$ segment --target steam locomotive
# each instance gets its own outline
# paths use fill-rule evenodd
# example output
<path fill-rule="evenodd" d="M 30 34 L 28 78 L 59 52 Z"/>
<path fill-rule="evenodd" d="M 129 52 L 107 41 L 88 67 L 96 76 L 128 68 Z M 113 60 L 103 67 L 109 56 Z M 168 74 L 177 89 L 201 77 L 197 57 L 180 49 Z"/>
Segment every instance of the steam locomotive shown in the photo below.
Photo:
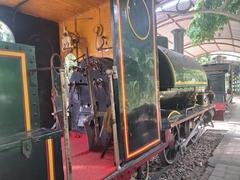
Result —
<path fill-rule="evenodd" d="M 146 62 L 126 61 L 125 66 L 126 79 L 129 81 L 125 88 L 128 97 L 126 107 L 129 110 L 127 127 L 128 133 L 128 146 L 126 143 L 126 136 L 123 135 L 126 124 L 118 117 L 123 115 L 119 110 L 119 102 L 124 95 L 121 96 L 117 91 L 119 76 L 114 60 L 110 58 L 89 57 L 85 57 L 76 65 L 71 67 L 73 71 L 70 81 L 69 98 L 69 109 L 71 124 L 71 130 L 87 137 L 88 143 L 88 149 L 92 152 L 101 152 L 101 159 L 114 145 L 115 155 L 115 162 L 120 169 L 107 178 L 117 178 L 119 173 L 126 167 L 129 169 L 139 167 L 129 163 L 135 161 L 143 163 L 147 160 L 138 160 L 144 156 L 136 153 L 142 147 L 147 147 L 148 151 L 156 151 L 150 154 L 160 153 L 168 164 L 172 164 L 176 160 L 176 156 L 179 151 L 183 152 L 187 148 L 187 144 L 196 142 L 203 133 L 206 126 L 213 126 L 212 120 L 215 112 L 214 106 L 211 104 L 213 99 L 212 91 L 209 91 L 207 77 L 203 67 L 193 59 L 175 51 L 167 49 L 160 37 L 157 48 L 158 56 L 158 74 L 156 80 L 149 75 L 147 80 L 143 81 L 145 73 L 152 73 L 154 64 Z M 150 89 L 156 90 L 160 97 L 154 99 L 151 94 L 147 94 Z M 151 145 L 159 136 L 160 147 L 155 145 Z M 160 86 L 156 89 L 154 87 L 154 81 L 158 81 Z M 129 150 L 134 152 L 130 158 L 126 158 Z M 161 123 L 156 117 L 158 113 L 161 118 Z M 129 176 L 125 171 L 124 175 Z M 116 154 L 120 155 L 116 159 Z M 158 107 L 156 103 L 161 104 Z M 114 129 L 114 122 L 116 125 Z"/>
<path fill-rule="evenodd" d="M 75 162 L 76 166 L 87 164 L 93 155 L 98 153 L 100 158 L 93 163 L 101 162 L 101 168 L 108 169 L 111 165 L 104 164 L 104 159 L 111 156 L 117 170 L 103 174 L 95 165 L 92 169 L 88 166 L 84 171 L 88 174 L 93 171 L 101 178 L 112 179 L 129 179 L 139 167 L 145 164 L 154 156 L 161 154 L 169 165 L 175 162 L 177 152 L 184 152 L 188 144 L 196 142 L 203 133 L 206 126 L 213 126 L 212 119 L 216 110 L 212 104 L 213 95 L 208 86 L 207 76 L 202 66 L 193 59 L 175 51 L 169 50 L 166 44 L 167 40 L 163 38 L 157 38 L 155 34 L 154 16 L 154 1 L 146 1 L 146 7 L 138 5 L 134 8 L 143 8 L 140 12 L 146 12 L 145 16 L 137 14 L 126 6 L 134 6 L 130 1 L 113 1 L 112 5 L 113 25 L 113 58 L 91 56 L 87 54 L 71 68 L 73 72 L 69 82 L 69 109 L 71 132 L 77 132 L 78 139 L 74 140 L 82 145 L 83 149 L 87 149 L 90 153 L 81 155 L 83 160 L 79 163 Z M 183 30 L 177 30 L 174 34 L 175 38 L 183 39 Z M 174 46 L 182 49 L 181 44 L 177 40 Z"/>
<path fill-rule="evenodd" d="M 113 58 L 91 56 L 86 53 L 78 63 L 70 68 L 73 72 L 69 81 L 69 106 L 70 130 L 77 132 L 70 138 L 72 154 L 63 159 L 65 161 L 72 159 L 67 165 L 73 168 L 63 168 L 61 149 L 61 130 L 46 129 L 40 126 L 40 114 L 38 110 L 38 91 L 37 72 L 33 47 L 23 45 L 0 42 L 0 54 L 1 72 L 9 75 L 8 82 L 1 78 L 0 85 L 0 92 L 5 95 L 0 97 L 1 113 L 5 115 L 0 121 L 2 138 L 0 145 L 1 152 L 0 157 L 1 162 L 8 162 L 9 166 L 1 163 L 0 176 L 6 179 L 64 179 L 63 169 L 71 169 L 66 173 L 70 176 L 71 172 L 78 179 L 129 179 L 138 169 L 152 158 L 160 154 L 164 156 L 166 162 L 171 164 L 175 161 L 177 153 L 185 150 L 188 144 L 196 142 L 204 131 L 204 126 L 212 125 L 212 119 L 214 115 L 214 107 L 211 103 L 212 95 L 207 86 L 207 77 L 202 67 L 194 60 L 180 53 L 170 50 L 158 41 L 156 36 L 154 0 L 139 1 L 121 0 L 111 0 L 113 43 L 112 42 Z M 54 101 L 64 101 L 65 97 L 58 97 Z M 61 110 L 57 107 L 53 115 Z M 13 83 L 19 92 L 12 88 Z M 55 94 L 59 87 L 55 88 L 53 94 Z M 63 93 L 66 87 L 62 84 Z M 25 171 L 28 167 L 32 171 Z M 10 68 L 14 68 L 14 72 Z"/>

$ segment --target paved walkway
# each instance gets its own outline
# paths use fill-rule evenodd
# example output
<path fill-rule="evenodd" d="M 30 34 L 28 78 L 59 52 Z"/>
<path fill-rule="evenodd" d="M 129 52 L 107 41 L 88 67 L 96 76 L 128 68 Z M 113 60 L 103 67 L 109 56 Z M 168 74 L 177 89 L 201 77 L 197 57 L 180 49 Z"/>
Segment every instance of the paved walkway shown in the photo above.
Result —
<path fill-rule="evenodd" d="M 209 166 L 214 168 L 210 177 L 209 180 L 240 180 L 240 97 L 236 97 L 234 100 L 234 104 L 231 105 L 231 112 L 226 114 L 226 120 L 223 122 L 215 122 L 215 129 L 223 130 L 227 130 L 227 132 L 219 145 L 215 150 L 213 154 L 213 157 L 210 158 L 208 162 Z"/>

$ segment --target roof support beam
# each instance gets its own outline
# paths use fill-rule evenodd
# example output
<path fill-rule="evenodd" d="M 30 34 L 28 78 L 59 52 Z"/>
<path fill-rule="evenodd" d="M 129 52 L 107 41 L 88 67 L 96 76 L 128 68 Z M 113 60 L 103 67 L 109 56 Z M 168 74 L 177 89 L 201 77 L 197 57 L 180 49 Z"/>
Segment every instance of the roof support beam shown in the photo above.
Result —
<path fill-rule="evenodd" d="M 240 16 L 238 15 L 231 14 L 227 12 L 225 12 L 221 10 L 212 10 L 204 9 L 202 10 L 193 10 L 182 13 L 183 12 L 171 11 L 159 11 L 163 14 L 168 14 L 181 15 L 185 16 L 183 15 L 194 15 L 196 13 L 211 14 L 216 14 L 223 15 L 228 17 L 232 20 L 239 22 L 240 22 Z"/>
<path fill-rule="evenodd" d="M 236 46 L 234 47 L 240 48 L 240 46 L 231 44 L 229 43 L 218 43 L 219 45 L 223 45 Z M 187 49 L 198 46 L 199 45 L 193 45 L 189 46 L 184 48 L 185 49 Z M 203 45 L 213 45 L 216 43 L 202 43 L 204 44 L 200 44 Z"/>
<path fill-rule="evenodd" d="M 218 53 L 220 54 L 216 53 L 209 53 L 205 54 L 207 53 L 202 53 L 204 54 L 201 54 L 195 57 L 199 58 L 197 57 L 202 57 L 208 55 L 208 54 L 212 55 L 222 55 L 229 56 L 233 57 L 240 58 L 240 55 L 233 55 L 225 53 Z M 227 52 L 229 51 L 224 51 Z"/>
<path fill-rule="evenodd" d="M 234 45 L 233 35 L 231 27 L 229 21 L 228 23 L 228 27 L 230 32 L 232 43 Z M 233 46 L 234 49 L 235 52 L 236 50 L 236 48 Z"/>
<path fill-rule="evenodd" d="M 184 50 L 184 53 L 194 58 L 196 57 L 188 51 L 186 50 Z"/>
<path fill-rule="evenodd" d="M 240 42 L 240 39 L 236 39 L 236 38 L 214 38 L 214 39 L 216 41 L 216 40 L 235 40 L 235 41 L 239 41 Z M 192 45 L 192 43 L 189 43 L 184 45 L 185 46 L 185 48 L 188 48 L 189 46 L 194 46 L 194 45 Z M 232 46 L 237 46 L 237 45 L 234 45 L 234 43 L 232 44 Z M 200 45 L 202 45 L 208 43 L 207 41 L 207 42 Z M 216 42 L 216 44 L 220 44 L 220 43 Z M 233 41 L 232 41 L 233 42 Z M 213 43 L 212 43 L 213 44 Z M 197 45 L 196 46 L 197 46 Z"/>

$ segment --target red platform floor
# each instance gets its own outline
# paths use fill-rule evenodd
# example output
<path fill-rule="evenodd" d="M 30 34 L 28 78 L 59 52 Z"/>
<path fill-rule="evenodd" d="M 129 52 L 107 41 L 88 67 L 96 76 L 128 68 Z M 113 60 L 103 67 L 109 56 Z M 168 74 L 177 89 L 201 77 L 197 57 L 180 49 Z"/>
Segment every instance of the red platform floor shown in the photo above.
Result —
<path fill-rule="evenodd" d="M 87 138 L 85 134 L 76 134 L 70 133 L 71 154 L 72 166 L 72 174 L 73 180 L 98 180 L 103 179 L 115 171 L 116 167 L 114 165 L 114 152 L 113 147 L 108 149 L 107 153 L 105 155 L 102 159 L 100 158 L 102 151 L 98 152 L 92 152 L 88 151 Z M 62 138 L 62 142 L 63 164 L 64 172 L 65 176 L 65 180 L 67 180 L 66 175 L 65 153 L 64 146 L 64 141 Z"/>

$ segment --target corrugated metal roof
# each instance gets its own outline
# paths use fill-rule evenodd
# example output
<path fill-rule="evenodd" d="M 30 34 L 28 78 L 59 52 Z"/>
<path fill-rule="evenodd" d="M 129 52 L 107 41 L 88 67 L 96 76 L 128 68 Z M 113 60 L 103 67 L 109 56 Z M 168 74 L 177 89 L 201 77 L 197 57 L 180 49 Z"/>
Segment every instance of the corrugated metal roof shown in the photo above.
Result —
<path fill-rule="evenodd" d="M 189 8 L 191 2 L 193 6 L 196 0 L 157 0 L 158 4 L 157 5 L 157 33 L 164 36 L 168 37 L 169 41 L 169 48 L 173 50 L 173 36 L 171 31 L 177 28 L 181 28 L 186 29 L 190 24 L 194 14 L 188 13 L 193 9 Z M 200 45 L 193 45 L 191 39 L 185 34 L 184 41 L 184 54 L 195 58 L 209 54 L 215 52 L 233 52 L 240 53 L 240 22 L 234 20 L 230 20 L 228 24 L 224 28 L 222 31 L 218 31 L 215 35 L 215 37 L 213 40 L 204 42 Z M 176 14 L 163 12 L 161 11 L 178 11 Z M 182 11 L 186 10 L 187 13 L 180 12 L 180 14 L 178 10 Z"/>

